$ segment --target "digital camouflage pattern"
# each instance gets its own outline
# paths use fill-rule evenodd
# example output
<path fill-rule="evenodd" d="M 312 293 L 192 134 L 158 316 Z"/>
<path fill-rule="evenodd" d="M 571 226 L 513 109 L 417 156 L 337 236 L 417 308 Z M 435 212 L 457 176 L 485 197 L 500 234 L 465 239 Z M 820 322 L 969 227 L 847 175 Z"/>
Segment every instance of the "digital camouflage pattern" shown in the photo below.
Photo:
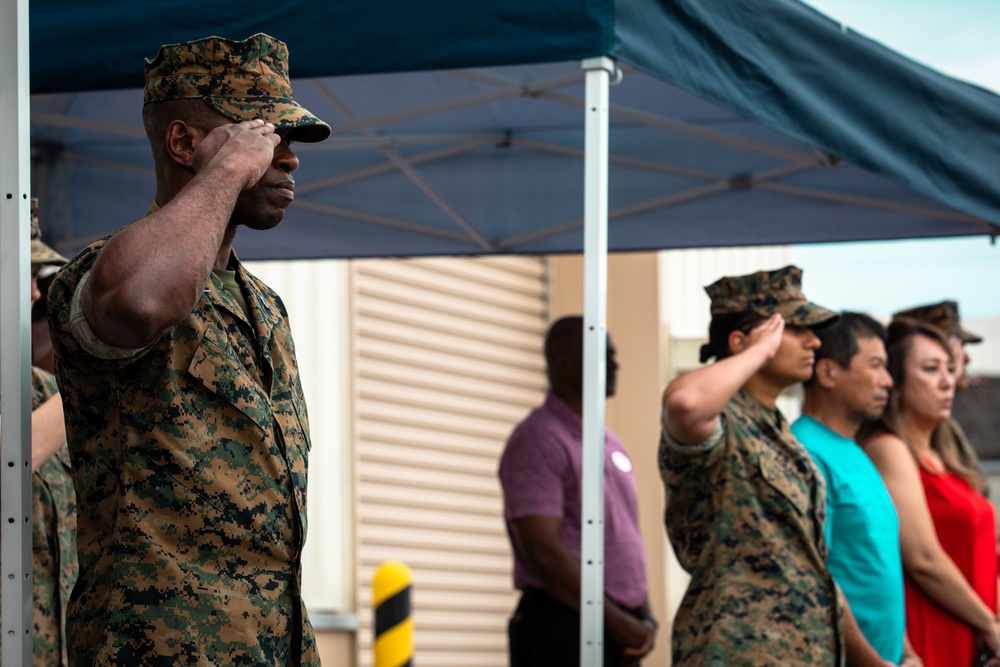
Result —
<path fill-rule="evenodd" d="M 801 290 L 802 269 L 790 265 L 780 269 L 769 271 L 760 271 L 749 275 L 724 277 L 704 288 L 711 300 L 710 311 L 712 315 L 732 313 L 754 312 L 767 317 L 779 312 L 789 324 L 800 326 L 814 326 L 833 323 L 840 317 L 836 313 L 808 301 Z"/>
<path fill-rule="evenodd" d="M 259 119 L 272 123 L 278 128 L 295 128 L 294 140 L 312 142 L 324 141 L 331 133 L 331 128 L 305 109 L 293 99 L 288 69 L 288 50 L 284 43 L 265 34 L 259 33 L 243 41 L 236 41 L 214 36 L 183 43 L 163 45 L 154 59 L 145 61 L 146 82 L 144 94 L 144 104 L 181 99 L 202 99 L 219 113 L 236 122 Z"/>
<path fill-rule="evenodd" d="M 76 543 L 76 502 L 68 448 L 63 446 L 33 474 L 33 595 L 34 599 L 33 620 L 33 664 L 37 667 L 44 665 L 66 665 L 68 657 L 65 636 L 66 608 L 78 575 Z M 46 400 L 58 391 L 54 376 L 42 369 L 32 368 L 32 410 L 36 409 Z"/>
<path fill-rule="evenodd" d="M 36 197 L 30 200 L 31 220 L 31 229 L 30 233 L 31 245 L 31 264 L 63 265 L 67 263 L 67 259 L 42 242 L 40 228 L 38 213 L 39 201 Z"/>
<path fill-rule="evenodd" d="M 68 452 L 65 445 L 32 475 L 32 518 L 33 606 L 32 613 L 33 655 L 32 666 L 37 667 L 60 667 L 68 664 L 65 636 L 66 606 L 78 574 L 75 534 L 76 528 L 76 509 L 74 489 L 71 478 Z M 46 371 L 33 366 L 31 378 L 32 411 L 58 392 L 55 377 Z"/>
<path fill-rule="evenodd" d="M 943 331 L 947 336 L 953 335 L 958 337 L 965 343 L 979 343 L 983 341 L 981 337 L 962 328 L 957 301 L 947 300 L 942 302 L 915 307 L 899 311 L 893 315 L 893 320 L 906 318 L 919 320 L 937 327 Z"/>
<path fill-rule="evenodd" d="M 63 396 L 79 506 L 78 537 L 80 580 L 69 603 L 67 629 L 72 665 L 319 665 L 314 638 L 301 596 L 300 555 L 306 532 L 306 471 L 309 446 L 308 421 L 286 312 L 279 297 L 237 263 L 236 273 L 251 313 L 249 319 L 215 274 L 191 313 L 158 341 L 126 358 L 108 361 L 88 354 L 70 328 L 72 293 L 107 241 L 101 240 L 81 252 L 55 279 L 48 300 L 56 370 Z"/>
<path fill-rule="evenodd" d="M 728 403 L 721 417 L 721 439 L 690 447 L 661 439 L 659 465 L 666 492 L 665 526 L 680 563 L 692 578 L 673 625 L 673 666 L 682 667 L 717 665 L 753 667 L 843 665 L 844 656 L 842 604 L 826 564 L 825 523 L 825 480 L 807 453 L 794 437 L 780 411 L 766 408 L 742 389 Z"/>

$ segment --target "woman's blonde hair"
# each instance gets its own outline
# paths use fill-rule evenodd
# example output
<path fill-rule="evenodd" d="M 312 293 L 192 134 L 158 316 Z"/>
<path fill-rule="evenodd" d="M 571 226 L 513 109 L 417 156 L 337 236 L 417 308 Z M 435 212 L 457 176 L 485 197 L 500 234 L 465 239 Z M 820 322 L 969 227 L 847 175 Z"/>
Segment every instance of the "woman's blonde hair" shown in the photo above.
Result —
<path fill-rule="evenodd" d="M 889 325 L 887 344 L 888 360 L 887 369 L 895 382 L 886 411 L 878 422 L 867 426 L 859 433 L 858 442 L 864 442 L 877 432 L 889 431 L 904 441 L 916 458 L 919 454 L 906 435 L 903 425 L 903 411 L 900 401 L 900 388 L 906 383 L 905 362 L 916 337 L 923 336 L 939 344 L 953 362 L 952 350 L 946 335 L 937 328 L 922 321 L 906 318 L 897 318 Z M 948 470 L 963 479 L 978 493 L 984 493 L 988 485 L 979 471 L 978 456 L 956 438 L 949 419 L 937 425 L 931 434 L 931 449 L 937 453 Z"/>

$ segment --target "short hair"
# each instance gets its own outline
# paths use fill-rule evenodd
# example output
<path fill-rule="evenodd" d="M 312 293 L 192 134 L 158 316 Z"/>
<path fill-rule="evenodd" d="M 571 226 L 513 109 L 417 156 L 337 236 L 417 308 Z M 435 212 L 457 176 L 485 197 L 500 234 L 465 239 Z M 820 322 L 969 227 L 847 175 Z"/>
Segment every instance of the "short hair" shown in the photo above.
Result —
<path fill-rule="evenodd" d="M 168 126 L 175 120 L 181 120 L 189 125 L 205 131 L 209 131 L 220 125 L 233 122 L 213 109 L 203 99 L 181 99 L 150 103 L 143 106 L 142 112 L 143 124 L 150 145 L 158 180 L 162 177 L 161 170 L 165 167 L 166 153 L 164 138 Z"/>
<path fill-rule="evenodd" d="M 823 359 L 830 359 L 842 368 L 848 368 L 852 360 L 860 349 L 858 341 L 865 338 L 878 338 L 885 343 L 887 338 L 886 327 L 867 314 L 847 311 L 841 313 L 840 319 L 832 325 L 814 330 L 822 345 L 815 353 L 815 359 L 817 363 Z M 803 383 L 808 388 L 814 383 L 815 374 Z"/>

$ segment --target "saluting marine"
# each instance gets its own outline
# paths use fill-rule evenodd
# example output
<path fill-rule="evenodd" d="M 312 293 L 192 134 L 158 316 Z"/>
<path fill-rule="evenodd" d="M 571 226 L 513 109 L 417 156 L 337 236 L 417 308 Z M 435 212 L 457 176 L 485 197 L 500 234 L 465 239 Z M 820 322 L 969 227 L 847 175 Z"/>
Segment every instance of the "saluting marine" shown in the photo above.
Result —
<path fill-rule="evenodd" d="M 231 247 L 239 225 L 263 231 L 278 226 L 293 198 L 297 158 L 290 146 L 293 141 L 322 141 L 331 129 L 292 99 L 286 44 L 260 33 L 241 42 L 214 37 L 165 46 L 147 63 L 143 118 L 155 162 L 158 189 L 148 215 L 84 249 L 58 276 L 50 290 L 49 309 L 57 374 L 63 394 L 80 507 L 78 540 L 81 574 L 68 609 L 69 652 L 74 665 L 316 665 L 320 662 L 302 598 L 300 556 L 306 533 L 306 477 L 310 431 L 287 314 L 279 297 L 241 265 Z"/>
<path fill-rule="evenodd" d="M 813 666 L 842 664 L 845 656 L 843 609 L 835 583 L 826 565 L 827 550 L 824 535 L 826 485 L 821 474 L 774 403 L 783 388 L 810 378 L 819 341 L 813 329 L 835 322 L 839 315 L 808 301 L 801 291 L 801 270 L 790 265 L 783 269 L 721 279 L 707 287 L 712 315 L 708 342 L 702 349 L 702 362 L 716 356 L 717 362 L 675 378 L 664 391 L 659 465 L 666 492 L 665 526 L 681 564 L 692 578 L 673 625 L 673 664 L 678 667 L 713 664 L 753 667 L 766 664 Z"/>

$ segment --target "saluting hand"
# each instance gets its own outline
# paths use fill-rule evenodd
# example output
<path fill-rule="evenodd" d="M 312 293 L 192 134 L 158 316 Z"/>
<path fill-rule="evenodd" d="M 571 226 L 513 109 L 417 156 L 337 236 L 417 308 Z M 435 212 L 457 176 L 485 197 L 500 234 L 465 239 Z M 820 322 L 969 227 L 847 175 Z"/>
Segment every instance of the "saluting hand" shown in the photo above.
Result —
<path fill-rule="evenodd" d="M 275 134 L 275 125 L 256 119 L 239 123 L 223 125 L 215 128 L 202 139 L 196 148 L 192 157 L 192 167 L 197 173 L 210 165 L 228 169 L 233 176 L 241 182 L 243 190 L 252 187 L 264 174 L 272 162 L 275 148 L 281 143 L 281 137 Z"/>
<path fill-rule="evenodd" d="M 776 355 L 781 343 L 785 322 L 783 317 L 779 314 L 774 314 L 747 334 L 744 349 L 748 349 L 751 347 L 758 346 L 767 352 L 767 358 L 771 359 Z"/>

